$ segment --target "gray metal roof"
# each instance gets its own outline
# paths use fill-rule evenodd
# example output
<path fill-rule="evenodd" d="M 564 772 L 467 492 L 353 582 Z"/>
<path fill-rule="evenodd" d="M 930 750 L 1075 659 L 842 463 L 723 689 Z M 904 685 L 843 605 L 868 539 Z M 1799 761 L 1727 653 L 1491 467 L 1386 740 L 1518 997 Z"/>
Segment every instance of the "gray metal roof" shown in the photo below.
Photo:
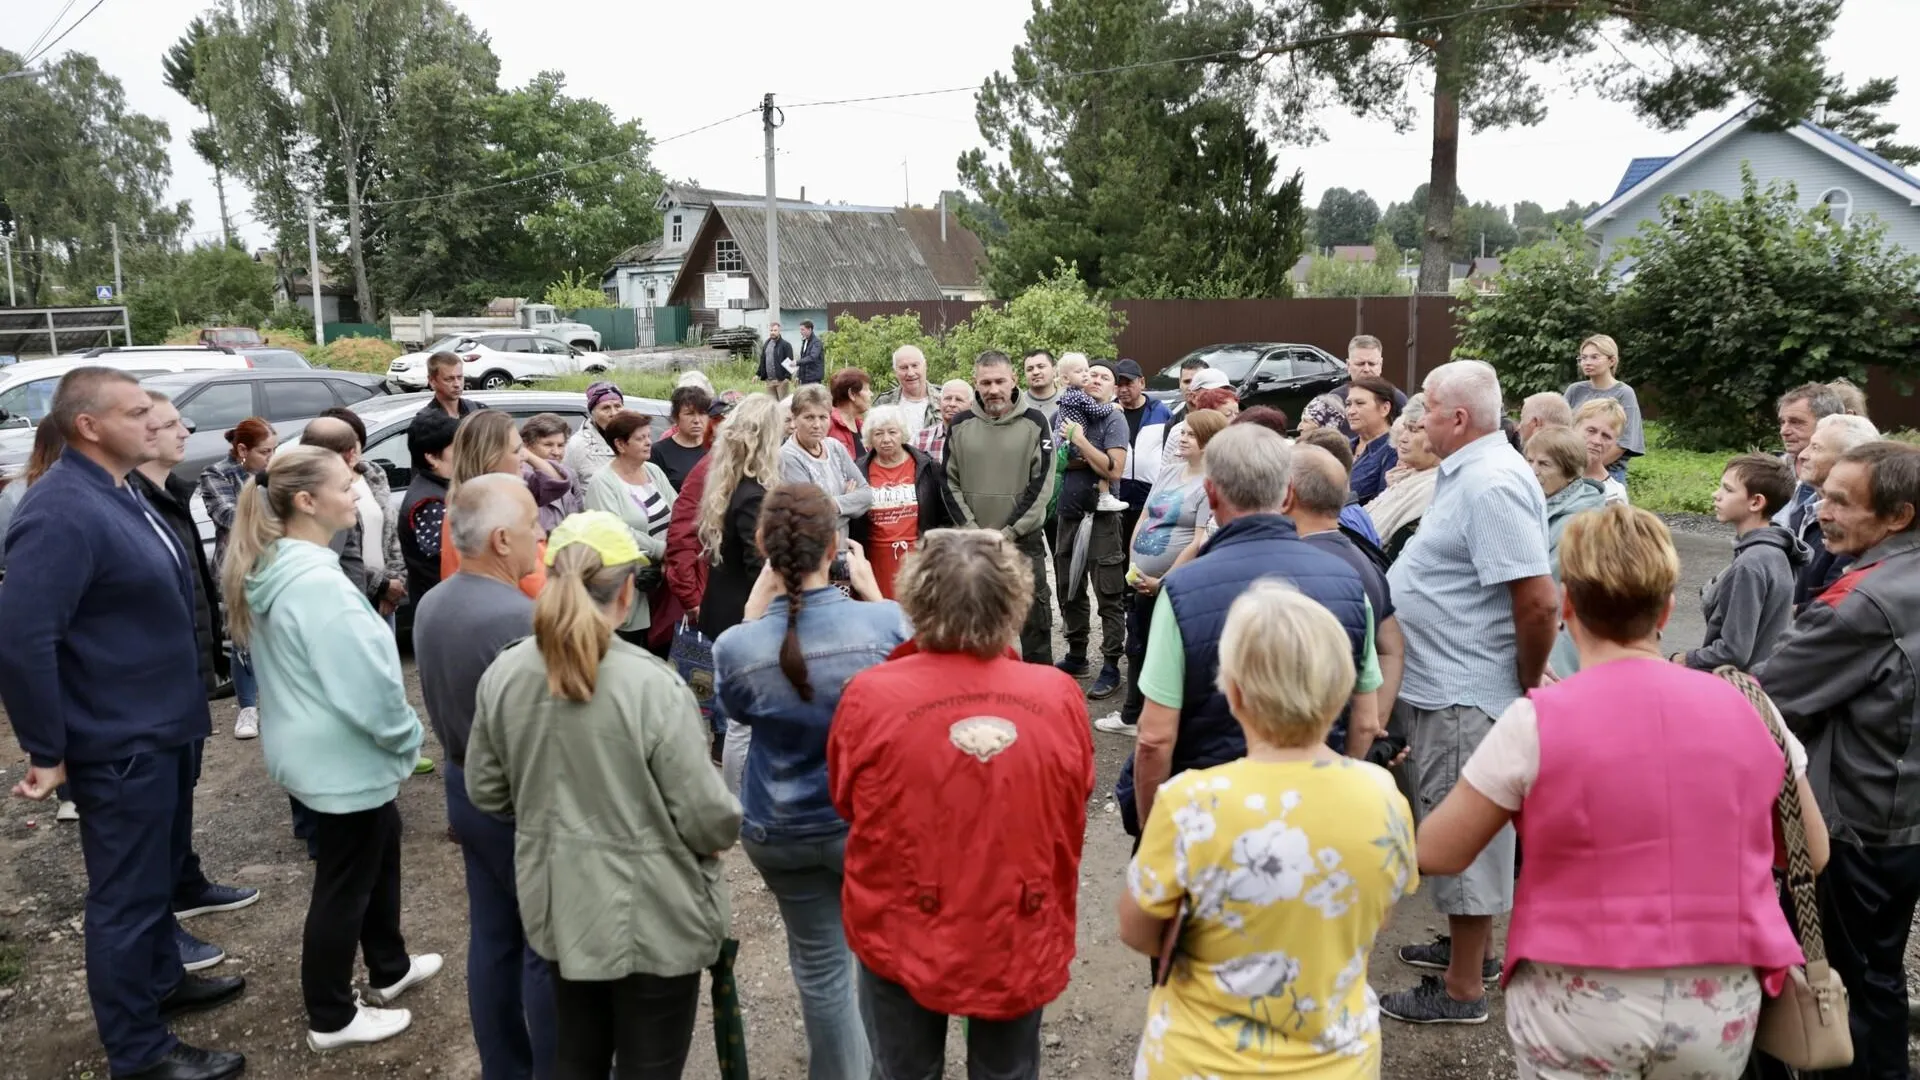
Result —
<path fill-rule="evenodd" d="M 941 287 L 909 234 L 889 208 L 842 207 L 783 203 L 779 211 L 781 300 L 783 309 L 824 308 L 833 303 L 941 299 Z M 747 267 L 764 289 L 766 263 L 766 211 L 764 206 L 717 200 L 713 208 L 739 246 Z"/>

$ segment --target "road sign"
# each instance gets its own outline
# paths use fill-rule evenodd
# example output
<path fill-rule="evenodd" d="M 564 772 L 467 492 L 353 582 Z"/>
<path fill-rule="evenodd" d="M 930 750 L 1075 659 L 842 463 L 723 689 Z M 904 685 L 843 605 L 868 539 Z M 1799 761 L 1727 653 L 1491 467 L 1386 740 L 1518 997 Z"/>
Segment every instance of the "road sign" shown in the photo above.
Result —
<path fill-rule="evenodd" d="M 113 300 L 114 292 L 112 285 L 97 285 L 95 291 L 96 299 L 103 301 Z"/>

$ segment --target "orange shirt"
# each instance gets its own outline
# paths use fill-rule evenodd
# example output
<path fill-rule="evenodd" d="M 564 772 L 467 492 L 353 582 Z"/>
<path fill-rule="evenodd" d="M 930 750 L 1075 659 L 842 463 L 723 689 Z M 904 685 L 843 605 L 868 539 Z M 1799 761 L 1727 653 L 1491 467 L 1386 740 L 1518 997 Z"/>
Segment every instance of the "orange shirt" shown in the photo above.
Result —
<path fill-rule="evenodd" d="M 443 518 L 441 533 L 440 566 L 440 576 L 443 581 L 459 571 L 460 558 L 451 538 L 450 518 Z M 527 597 L 537 599 L 546 582 L 545 559 L 546 542 L 543 537 L 538 548 L 539 556 L 534 570 L 519 580 L 519 588 Z"/>
<path fill-rule="evenodd" d="M 873 569 L 882 596 L 892 600 L 894 580 L 905 557 L 919 537 L 919 508 L 915 481 L 916 459 L 909 454 L 897 467 L 886 468 L 876 458 L 868 459 L 868 480 L 873 492 L 873 502 L 868 514 L 870 534 L 866 555 Z"/>

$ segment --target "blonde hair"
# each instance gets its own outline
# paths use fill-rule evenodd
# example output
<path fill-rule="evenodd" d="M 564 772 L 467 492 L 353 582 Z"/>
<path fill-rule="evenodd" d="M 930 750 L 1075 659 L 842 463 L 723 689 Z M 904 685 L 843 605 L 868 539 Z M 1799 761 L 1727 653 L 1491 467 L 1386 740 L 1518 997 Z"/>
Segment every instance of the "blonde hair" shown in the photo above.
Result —
<path fill-rule="evenodd" d="M 547 670 L 548 689 L 552 695 L 565 701 L 586 702 L 594 695 L 599 668 L 610 646 L 613 628 L 601 612 L 616 601 L 624 584 L 634 576 L 636 564 L 605 565 L 596 549 L 584 543 L 574 543 L 556 552 L 534 611 L 534 636 Z"/>
<path fill-rule="evenodd" d="M 895 583 L 896 597 L 913 626 L 918 647 L 930 652 L 963 653 L 986 659 L 1000 655 L 1018 635 L 1030 606 L 1035 581 L 1027 559 L 997 530 L 945 528 L 926 532 L 917 551 L 908 555 Z"/>
<path fill-rule="evenodd" d="M 720 428 L 710 453 L 706 484 L 699 507 L 697 531 L 702 553 L 716 566 L 720 561 L 727 507 L 741 482 L 751 479 L 770 489 L 780 482 L 778 455 L 784 439 L 784 406 L 770 395 L 759 392 L 743 398 Z"/>
<path fill-rule="evenodd" d="M 1613 361 L 1614 371 L 1616 375 L 1620 358 L 1620 351 L 1615 339 L 1608 335 L 1602 334 L 1595 334 L 1587 337 L 1581 342 L 1580 349 L 1592 346 L 1604 356 Z"/>
<path fill-rule="evenodd" d="M 1866 395 L 1863 389 L 1848 379 L 1842 378 L 1835 380 L 1828 385 L 1840 399 L 1843 405 L 1845 414 L 1865 418 L 1869 415 Z"/>
<path fill-rule="evenodd" d="M 1587 454 L 1585 442 L 1568 427 L 1551 426 L 1536 432 L 1528 441 L 1525 448 L 1529 455 L 1537 454 L 1547 459 L 1561 476 L 1570 481 L 1580 478 L 1586 472 Z"/>
<path fill-rule="evenodd" d="M 1603 418 L 1612 424 L 1616 439 L 1624 432 L 1627 420 L 1624 408 L 1616 401 L 1610 398 L 1594 398 L 1581 405 L 1574 415 L 1573 426 L 1578 427 L 1590 418 Z"/>
<path fill-rule="evenodd" d="M 449 501 L 457 492 L 461 483 L 492 472 L 493 463 L 509 448 L 518 449 L 523 443 L 510 415 L 501 410 L 485 409 L 470 414 L 460 422 L 450 448 L 451 472 L 447 497 Z"/>
<path fill-rule="evenodd" d="M 1282 748 L 1304 748 L 1323 741 L 1336 717 L 1353 694 L 1356 673 L 1348 634 L 1331 612 L 1281 579 L 1269 578 L 1255 582 L 1230 607 L 1220 642 L 1217 684 L 1223 694 L 1240 698 L 1235 717 L 1270 745 Z"/>
<path fill-rule="evenodd" d="M 1186 419 L 1187 429 L 1196 450 L 1204 450 L 1213 437 L 1228 426 L 1229 422 L 1225 415 L 1217 410 L 1199 409 L 1189 414 Z"/>
<path fill-rule="evenodd" d="M 1679 581 L 1679 560 L 1666 525 L 1651 512 L 1621 504 L 1610 504 L 1598 510 L 1575 515 L 1568 522 L 1558 548 L 1562 584 L 1576 616 L 1588 631 L 1605 640 L 1628 645 L 1653 635 Z"/>
<path fill-rule="evenodd" d="M 344 461 L 336 452 L 315 446 L 293 446 L 276 453 L 264 474 L 266 484 L 249 477 L 236 498 L 234 519 L 221 572 L 221 594 L 227 601 L 229 635 L 236 645 L 244 647 L 250 641 L 253 620 L 246 594 L 247 576 L 272 563 L 274 544 L 285 535 L 285 523 L 295 512 L 295 495 L 315 492 L 334 475 L 334 468 L 346 469 Z"/>

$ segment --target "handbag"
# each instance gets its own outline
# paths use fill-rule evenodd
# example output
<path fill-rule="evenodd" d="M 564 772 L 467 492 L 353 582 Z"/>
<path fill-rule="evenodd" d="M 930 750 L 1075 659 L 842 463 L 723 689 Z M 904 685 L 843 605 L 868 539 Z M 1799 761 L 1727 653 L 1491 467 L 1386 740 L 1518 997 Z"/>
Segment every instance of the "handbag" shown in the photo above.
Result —
<path fill-rule="evenodd" d="M 1776 799 L 1776 812 L 1788 852 L 1786 884 L 1793 902 L 1799 938 L 1807 963 L 1789 968 L 1780 995 L 1762 1001 L 1754 1048 L 1797 1070 L 1839 1069 L 1852 1063 L 1854 1056 L 1849 1027 L 1847 989 L 1827 960 L 1814 883 L 1815 876 L 1807 847 L 1799 795 L 1776 707 L 1752 677 L 1728 665 L 1714 672 L 1742 692 L 1759 715 L 1790 764 Z"/>
<path fill-rule="evenodd" d="M 703 718 L 716 737 L 725 731 L 725 723 L 718 706 L 711 641 L 687 618 L 683 618 L 673 638 L 669 652 L 669 661 L 692 692 L 700 709 Z"/>

